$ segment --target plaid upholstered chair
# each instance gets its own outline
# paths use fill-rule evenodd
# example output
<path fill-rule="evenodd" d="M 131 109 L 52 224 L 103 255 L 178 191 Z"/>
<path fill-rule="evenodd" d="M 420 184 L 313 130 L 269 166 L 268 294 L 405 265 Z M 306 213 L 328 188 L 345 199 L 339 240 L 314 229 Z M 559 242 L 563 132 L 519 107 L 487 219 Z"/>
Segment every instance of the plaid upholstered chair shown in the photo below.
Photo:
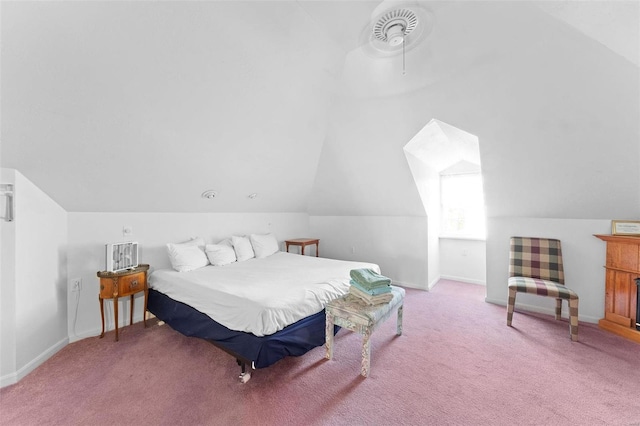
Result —
<path fill-rule="evenodd" d="M 508 298 L 507 325 L 511 326 L 516 296 L 518 292 L 527 293 L 556 298 L 555 319 L 561 319 L 562 300 L 568 300 L 570 323 L 570 336 L 572 341 L 578 341 L 578 310 L 579 298 L 575 292 L 565 287 L 561 246 L 561 242 L 556 239 L 521 237 L 512 237 L 510 243 L 510 260 L 508 286 L 509 297 Z"/>

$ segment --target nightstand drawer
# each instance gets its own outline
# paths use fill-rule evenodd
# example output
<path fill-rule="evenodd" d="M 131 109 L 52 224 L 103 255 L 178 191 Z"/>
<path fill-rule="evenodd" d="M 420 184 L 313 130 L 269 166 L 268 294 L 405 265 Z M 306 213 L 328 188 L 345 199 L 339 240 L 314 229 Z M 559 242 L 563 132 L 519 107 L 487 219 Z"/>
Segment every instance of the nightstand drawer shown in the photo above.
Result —
<path fill-rule="evenodd" d="M 145 276 L 144 271 L 139 273 L 133 274 L 121 277 L 118 281 L 119 292 L 119 296 L 124 296 L 136 293 L 144 290 Z"/>

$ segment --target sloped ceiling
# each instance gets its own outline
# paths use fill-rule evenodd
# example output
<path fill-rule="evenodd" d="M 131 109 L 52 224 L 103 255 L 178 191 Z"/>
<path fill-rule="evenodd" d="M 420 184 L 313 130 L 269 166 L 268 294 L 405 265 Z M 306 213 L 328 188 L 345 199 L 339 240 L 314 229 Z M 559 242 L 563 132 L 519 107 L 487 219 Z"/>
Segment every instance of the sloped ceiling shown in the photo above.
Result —
<path fill-rule="evenodd" d="M 402 122 L 404 101 L 398 99 L 398 107 L 388 118 L 403 128 L 393 147 L 368 147 L 383 152 L 397 148 L 390 167 L 391 180 L 365 173 L 357 176 L 346 161 L 345 170 L 337 169 L 338 157 L 368 149 L 361 141 L 343 151 L 356 127 L 348 119 L 372 108 L 370 101 L 344 101 L 345 93 L 369 90 L 358 85 L 359 72 L 348 61 L 358 55 L 361 32 L 378 7 L 399 2 L 358 1 L 70 2 L 4 2 L 0 2 L 2 25 L 1 101 L 2 117 L 0 165 L 19 170 L 68 211 L 190 211 L 276 211 L 355 212 L 348 208 L 341 210 L 348 193 L 336 198 L 330 191 L 337 186 L 373 185 L 374 190 L 395 191 L 394 185 L 411 184 L 411 175 L 402 157 L 402 146 L 422 127 L 415 122 Z M 622 2 L 624 7 L 612 8 L 596 1 L 583 8 L 576 2 L 540 3 L 546 14 L 595 39 L 638 67 L 638 21 L 628 17 L 638 12 L 637 2 Z M 488 44 L 457 45 L 455 41 L 436 48 L 442 55 L 407 56 L 415 70 L 424 69 L 426 63 L 443 78 L 468 66 L 480 67 L 495 52 L 517 51 L 516 39 L 533 39 L 537 34 L 496 34 L 478 39 L 492 41 Z M 436 23 L 441 8 L 449 20 L 464 2 L 418 2 L 436 13 Z M 409 198 L 401 212 L 420 212 L 419 200 Z M 355 210 L 392 214 L 370 202 Z M 396 91 L 383 79 L 378 86 L 388 97 Z M 200 194 L 210 188 L 219 194 L 214 200 L 201 199 Z M 406 200 L 406 192 L 395 192 L 394 202 Z M 405 94 L 414 88 L 410 83 L 398 89 Z M 431 77 L 428 84 L 437 84 L 438 78 Z"/>
<path fill-rule="evenodd" d="M 400 57 L 371 58 L 355 49 L 346 56 L 339 94 L 332 107 L 330 124 L 308 210 L 315 215 L 419 215 L 424 211 L 416 185 L 401 149 L 433 118 L 443 121 L 479 137 L 488 216 L 573 218 L 637 217 L 640 206 L 640 171 L 632 164 L 640 158 L 639 89 L 639 67 L 599 42 L 541 10 L 530 2 L 453 2 L 428 4 L 435 16 L 435 25 L 426 41 L 406 54 L 406 75 L 402 74 Z M 613 156 L 611 152 L 627 152 L 625 156 Z"/>
<path fill-rule="evenodd" d="M 553 1 L 540 1 L 535 5 L 545 12 L 599 42 L 636 65 L 640 67 L 640 8 L 637 1 L 588 1 L 557 0 Z"/>
<path fill-rule="evenodd" d="M 324 137 L 327 111 L 344 52 L 297 2 L 140 2 L 2 2 L 2 166 L 17 169 L 69 211 L 305 211 Z M 217 198 L 205 201 L 199 195 L 208 188 L 217 191 Z M 362 5 L 347 3 L 340 8 L 345 16 Z"/>

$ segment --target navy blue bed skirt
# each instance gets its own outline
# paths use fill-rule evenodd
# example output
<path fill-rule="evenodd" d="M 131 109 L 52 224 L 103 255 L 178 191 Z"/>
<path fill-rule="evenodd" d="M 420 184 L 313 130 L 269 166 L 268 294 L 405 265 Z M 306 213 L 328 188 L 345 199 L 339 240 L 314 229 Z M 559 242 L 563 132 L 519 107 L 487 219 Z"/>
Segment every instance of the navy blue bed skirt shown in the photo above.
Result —
<path fill-rule="evenodd" d="M 263 336 L 256 336 L 250 333 L 231 330 L 215 321 L 205 314 L 181 302 L 176 301 L 160 292 L 149 288 L 148 305 L 148 310 L 177 331 L 187 336 L 201 338 L 211 342 L 235 356 L 243 362 L 252 363 L 254 368 L 262 368 L 267 367 L 287 356 L 300 356 L 312 349 L 325 343 L 325 310 L 300 320 L 271 335 Z M 334 326 L 334 335 L 340 327 Z"/>

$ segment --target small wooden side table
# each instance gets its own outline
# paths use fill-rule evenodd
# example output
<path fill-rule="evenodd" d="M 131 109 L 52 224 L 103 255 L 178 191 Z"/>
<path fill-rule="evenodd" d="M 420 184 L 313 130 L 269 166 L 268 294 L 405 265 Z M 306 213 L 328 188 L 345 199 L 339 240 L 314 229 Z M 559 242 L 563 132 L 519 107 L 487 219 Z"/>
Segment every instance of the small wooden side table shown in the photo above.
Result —
<path fill-rule="evenodd" d="M 146 316 L 148 296 L 147 273 L 150 265 L 142 264 L 133 269 L 117 272 L 100 271 L 96 273 L 100 280 L 100 288 L 99 297 L 102 326 L 102 331 L 99 338 L 104 337 L 105 328 L 103 299 L 113 299 L 114 307 L 115 337 L 115 341 L 118 341 L 118 301 L 119 297 L 130 296 L 130 326 L 133 322 L 134 294 L 144 291 L 144 304 L 143 319 L 145 329 L 146 327 Z"/>
<path fill-rule="evenodd" d="M 285 240 L 286 250 L 289 253 L 289 245 L 296 246 L 301 246 L 301 255 L 304 255 L 305 246 L 310 245 L 316 245 L 316 257 L 320 256 L 319 255 L 319 239 L 301 238 L 295 239 Z"/>

